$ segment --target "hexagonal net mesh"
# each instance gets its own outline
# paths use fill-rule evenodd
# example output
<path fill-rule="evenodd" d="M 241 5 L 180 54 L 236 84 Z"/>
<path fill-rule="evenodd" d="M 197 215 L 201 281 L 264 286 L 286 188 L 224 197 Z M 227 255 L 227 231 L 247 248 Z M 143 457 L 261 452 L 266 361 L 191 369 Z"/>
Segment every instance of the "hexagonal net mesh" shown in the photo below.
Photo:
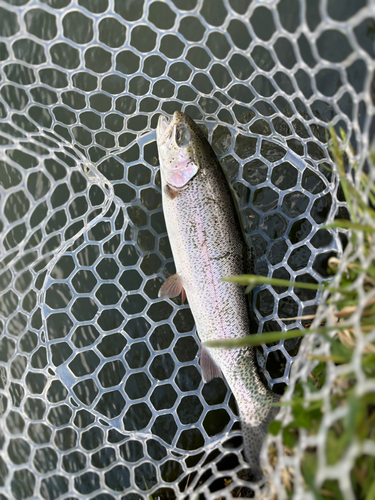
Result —
<path fill-rule="evenodd" d="M 319 284 L 327 275 L 327 258 L 341 255 L 347 240 L 346 233 L 322 228 L 326 221 L 349 216 L 327 149 L 327 123 L 345 130 L 362 166 L 373 130 L 371 85 L 373 73 L 375 11 L 365 0 L 283 0 L 266 2 L 243 0 L 9 0 L 1 2 L 0 167 L 1 238 L 0 309 L 2 333 L 0 339 L 0 498 L 87 498 L 99 500 L 117 498 L 230 498 L 234 496 L 287 495 L 281 475 L 287 461 L 279 441 L 279 463 L 266 479 L 266 487 L 248 483 L 236 404 L 226 383 L 219 378 L 203 384 L 198 359 L 199 343 L 189 306 L 157 297 L 159 286 L 175 270 L 162 213 L 155 130 L 159 114 L 183 110 L 199 123 L 215 149 L 231 187 L 252 254 L 256 274 Z M 301 329 L 304 321 L 284 319 L 314 312 L 321 296 L 316 291 L 263 286 L 255 290 L 252 301 L 252 332 Z M 289 381 L 290 369 L 297 356 L 299 341 L 290 340 L 259 349 L 257 358 L 264 382 L 281 394 Z"/>

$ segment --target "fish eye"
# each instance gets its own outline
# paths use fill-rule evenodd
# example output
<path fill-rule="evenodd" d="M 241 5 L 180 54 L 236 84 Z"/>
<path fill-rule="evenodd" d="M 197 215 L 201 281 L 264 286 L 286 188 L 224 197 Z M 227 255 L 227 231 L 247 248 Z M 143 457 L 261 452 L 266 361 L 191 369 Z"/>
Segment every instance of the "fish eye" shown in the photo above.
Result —
<path fill-rule="evenodd" d="M 178 147 L 183 147 L 187 146 L 190 140 L 190 134 L 189 130 L 185 127 L 178 127 L 176 130 L 176 143 Z"/>

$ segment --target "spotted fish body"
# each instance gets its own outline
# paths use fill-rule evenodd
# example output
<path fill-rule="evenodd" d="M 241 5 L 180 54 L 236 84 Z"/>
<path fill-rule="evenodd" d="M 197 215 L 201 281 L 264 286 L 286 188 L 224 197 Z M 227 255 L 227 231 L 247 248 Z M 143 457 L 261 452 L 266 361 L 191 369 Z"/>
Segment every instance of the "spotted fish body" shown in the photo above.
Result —
<path fill-rule="evenodd" d="M 163 207 L 166 224 L 177 273 L 163 284 L 158 296 L 174 297 L 181 293 L 183 298 L 186 293 L 200 339 L 203 343 L 210 340 L 239 338 L 248 335 L 250 327 L 247 302 L 243 286 L 221 281 L 221 277 L 243 274 L 245 249 L 231 195 L 221 168 L 211 147 L 193 120 L 181 112 L 175 112 L 171 121 L 162 116 L 158 121 L 157 140 L 161 170 Z M 277 409 L 269 405 L 278 399 L 260 380 L 255 363 L 255 354 L 253 348 L 241 348 L 230 350 L 219 348 L 206 348 L 202 350 L 201 365 L 205 382 L 218 375 L 224 375 L 236 399 L 241 418 L 245 455 L 251 467 L 255 478 L 260 478 L 259 453 L 269 423 L 277 413 Z"/>

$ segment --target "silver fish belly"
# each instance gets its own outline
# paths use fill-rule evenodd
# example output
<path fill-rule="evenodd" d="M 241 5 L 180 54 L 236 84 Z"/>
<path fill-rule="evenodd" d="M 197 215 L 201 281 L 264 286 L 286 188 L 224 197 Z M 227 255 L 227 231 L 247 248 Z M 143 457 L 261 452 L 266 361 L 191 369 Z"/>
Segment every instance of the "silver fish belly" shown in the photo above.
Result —
<path fill-rule="evenodd" d="M 168 233 L 177 273 L 164 283 L 159 293 L 161 297 L 174 297 L 181 293 L 183 301 L 186 293 L 196 325 L 201 342 L 217 339 L 239 338 L 248 335 L 250 330 L 247 300 L 242 286 L 221 281 L 224 276 L 244 274 L 245 249 L 234 206 L 224 175 L 213 151 L 195 123 L 183 113 L 176 112 L 170 122 L 164 116 L 159 119 L 157 138 L 161 171 L 163 208 Z M 277 408 L 269 405 L 280 399 L 261 383 L 256 367 L 254 350 L 248 347 L 229 350 L 221 348 L 204 348 L 200 357 L 204 381 L 208 381 L 215 376 L 224 376 L 233 392 L 239 409 L 244 439 L 244 453 L 256 479 L 260 478 L 259 453 L 269 422 L 276 416 Z"/>

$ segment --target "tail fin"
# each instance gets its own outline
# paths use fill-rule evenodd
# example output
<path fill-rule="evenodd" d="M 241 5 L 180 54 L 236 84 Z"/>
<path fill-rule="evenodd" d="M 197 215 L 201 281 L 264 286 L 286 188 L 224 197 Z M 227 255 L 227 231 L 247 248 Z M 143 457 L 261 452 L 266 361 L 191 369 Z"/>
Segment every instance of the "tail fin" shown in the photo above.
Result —
<path fill-rule="evenodd" d="M 253 480 L 257 481 L 261 479 L 263 475 L 260 464 L 260 453 L 263 442 L 267 433 L 268 424 L 275 418 L 280 408 L 269 406 L 269 410 L 262 422 L 258 425 L 254 425 L 254 423 L 247 421 L 249 415 L 240 409 L 241 426 L 243 437 L 244 449 L 245 457 L 249 464 L 252 472 Z M 278 398 L 273 398 L 273 402 L 278 401 Z"/>
<path fill-rule="evenodd" d="M 259 457 L 262 445 L 267 432 L 268 425 L 277 415 L 279 408 L 271 405 L 279 401 L 280 396 L 274 393 L 264 386 L 259 376 L 255 362 L 255 357 L 253 349 L 248 349 L 243 351 L 238 361 L 230 383 L 232 391 L 236 399 L 240 414 L 244 445 L 244 450 L 245 456 L 252 470 L 254 480 L 259 480 L 262 476 Z"/>

